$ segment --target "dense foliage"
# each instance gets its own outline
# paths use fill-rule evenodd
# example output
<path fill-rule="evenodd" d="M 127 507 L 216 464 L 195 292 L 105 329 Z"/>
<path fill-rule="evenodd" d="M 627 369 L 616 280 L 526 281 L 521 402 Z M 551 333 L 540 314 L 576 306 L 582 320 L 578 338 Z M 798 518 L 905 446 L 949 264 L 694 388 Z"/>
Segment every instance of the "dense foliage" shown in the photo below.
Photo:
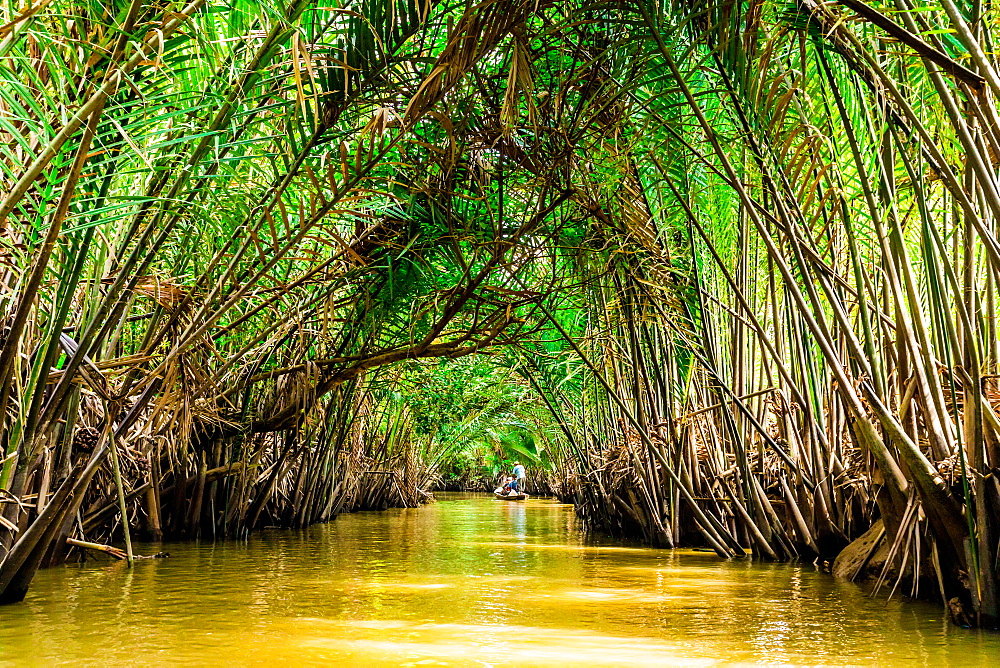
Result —
<path fill-rule="evenodd" d="M 996 282 L 1000 271 L 996 31 L 992 5 L 869 5 L 861 0 L 717 3 L 364 0 L 243 3 L 45 0 L 0 9 L 0 132 L 3 343 L 0 358 L 4 507 L 0 599 L 20 600 L 40 562 L 64 558 L 66 542 L 111 535 L 117 516 L 158 536 L 235 535 L 265 524 L 302 525 L 353 508 L 417 503 L 434 479 L 482 479 L 524 456 L 596 526 L 668 545 L 699 539 L 724 556 L 841 559 L 836 569 L 852 577 L 871 567 L 948 601 L 959 622 L 995 626 L 1000 450 Z M 876 546 L 860 558 L 844 547 L 865 533 Z"/>

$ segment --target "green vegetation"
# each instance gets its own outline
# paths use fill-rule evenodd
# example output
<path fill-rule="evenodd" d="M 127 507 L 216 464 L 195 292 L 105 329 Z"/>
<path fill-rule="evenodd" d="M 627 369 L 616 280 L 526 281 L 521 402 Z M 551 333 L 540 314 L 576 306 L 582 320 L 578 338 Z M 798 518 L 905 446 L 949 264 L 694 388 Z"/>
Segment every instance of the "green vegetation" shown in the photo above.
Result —
<path fill-rule="evenodd" d="M 540 479 L 596 527 L 667 546 L 698 540 L 725 557 L 839 559 L 834 570 L 852 577 L 883 563 L 880 580 L 946 601 L 958 622 L 996 627 L 1000 445 L 996 290 L 1000 269 L 1000 137 L 995 106 L 1000 87 L 993 44 L 998 15 L 991 5 L 870 5 L 857 0 L 725 3 L 363 0 L 242 3 L 46 0 L 0 9 L 0 163 L 5 194 L 0 202 L 2 491 L 0 601 L 20 601 L 39 565 L 65 559 L 68 541 L 130 540 L 129 527 L 157 537 L 232 537 L 265 525 L 302 526 L 353 509 L 417 504 L 433 484 L 484 482 L 516 457 L 531 461 Z"/>

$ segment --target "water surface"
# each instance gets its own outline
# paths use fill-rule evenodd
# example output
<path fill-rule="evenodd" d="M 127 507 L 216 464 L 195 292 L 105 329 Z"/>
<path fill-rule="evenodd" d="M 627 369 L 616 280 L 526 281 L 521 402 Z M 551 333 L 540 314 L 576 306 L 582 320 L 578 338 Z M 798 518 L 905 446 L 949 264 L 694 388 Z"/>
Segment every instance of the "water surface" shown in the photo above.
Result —
<path fill-rule="evenodd" d="M 165 545 L 172 558 L 138 562 L 133 570 L 104 562 L 41 571 L 24 604 L 0 608 L 0 665 L 243 665 L 268 664 L 554 666 L 708 666 L 753 664 L 904 666 L 1000 666 L 1000 635 L 951 627 L 937 605 L 870 598 L 856 585 L 839 582 L 807 565 L 731 563 L 702 552 L 654 550 L 586 537 L 569 506 L 545 499 L 503 503 L 484 496 L 441 495 L 442 501 L 422 508 L 351 514 L 302 532 L 264 531 L 243 542 Z"/>

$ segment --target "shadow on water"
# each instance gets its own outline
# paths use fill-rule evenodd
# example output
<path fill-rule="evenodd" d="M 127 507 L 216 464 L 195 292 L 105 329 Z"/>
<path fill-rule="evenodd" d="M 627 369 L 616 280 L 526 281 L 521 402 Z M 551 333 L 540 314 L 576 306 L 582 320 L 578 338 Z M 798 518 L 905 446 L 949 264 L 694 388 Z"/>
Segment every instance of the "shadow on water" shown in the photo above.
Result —
<path fill-rule="evenodd" d="M 379 665 L 735 665 L 761 662 L 806 665 L 923 665 L 984 666 L 1000 664 L 1000 635 L 954 628 L 935 605 L 870 598 L 859 587 L 836 581 L 806 565 L 731 563 L 701 552 L 655 550 L 584 535 L 570 507 L 547 499 L 502 503 L 484 495 L 444 494 L 441 502 L 421 508 L 357 513 L 302 531 L 264 531 L 243 542 L 166 545 L 173 558 L 139 562 L 131 573 L 120 564 L 92 564 L 54 569 L 40 573 L 25 604 L 0 608 L 0 664 L 180 665 L 285 663 Z"/>

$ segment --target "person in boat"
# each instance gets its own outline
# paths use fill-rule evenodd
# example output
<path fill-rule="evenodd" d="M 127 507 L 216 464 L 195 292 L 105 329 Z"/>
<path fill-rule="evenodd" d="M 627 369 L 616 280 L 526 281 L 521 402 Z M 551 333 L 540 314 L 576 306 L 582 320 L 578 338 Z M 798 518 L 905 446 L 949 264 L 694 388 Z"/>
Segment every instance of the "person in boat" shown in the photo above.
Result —
<path fill-rule="evenodd" d="M 501 487 L 495 490 L 495 493 L 506 495 L 510 494 L 512 490 L 511 486 L 515 479 L 514 477 L 510 476 L 505 476 Z"/>
<path fill-rule="evenodd" d="M 515 490 L 518 494 L 523 493 L 524 481 L 526 477 L 525 468 L 520 462 L 515 461 L 513 470 L 514 480 L 511 484 L 511 488 Z"/>

